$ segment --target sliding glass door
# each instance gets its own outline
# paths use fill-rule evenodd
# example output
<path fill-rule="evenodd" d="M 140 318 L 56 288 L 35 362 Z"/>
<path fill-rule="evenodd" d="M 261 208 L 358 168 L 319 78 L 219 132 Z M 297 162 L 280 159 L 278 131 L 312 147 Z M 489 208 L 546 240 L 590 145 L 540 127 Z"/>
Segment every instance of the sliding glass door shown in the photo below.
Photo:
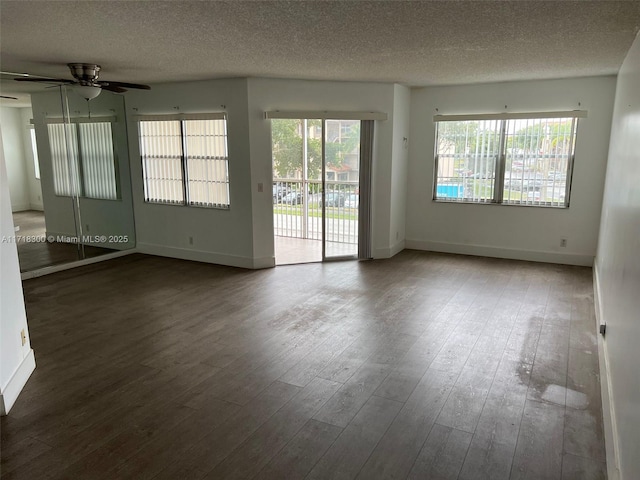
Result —
<path fill-rule="evenodd" d="M 361 126 L 362 122 L 358 120 L 324 119 L 273 119 L 272 127 L 274 230 L 277 264 L 300 263 L 351 258 L 357 258 L 359 254 L 359 238 L 364 233 L 359 223 L 362 193 L 360 188 Z M 368 242 L 368 229 L 364 234 Z"/>
<path fill-rule="evenodd" d="M 360 120 L 324 120 L 324 138 L 323 187 L 324 203 L 323 216 L 324 220 L 323 255 L 324 260 L 347 258 L 355 258 L 358 254 L 358 224 L 360 196 L 359 180 L 360 148 Z"/>

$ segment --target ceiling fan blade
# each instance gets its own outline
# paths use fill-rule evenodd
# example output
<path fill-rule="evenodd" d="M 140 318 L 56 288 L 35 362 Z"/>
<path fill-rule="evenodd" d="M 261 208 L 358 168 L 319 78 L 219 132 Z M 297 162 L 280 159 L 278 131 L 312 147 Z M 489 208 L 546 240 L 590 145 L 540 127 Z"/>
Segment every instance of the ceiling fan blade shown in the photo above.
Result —
<path fill-rule="evenodd" d="M 104 90 L 105 90 L 117 93 L 122 93 L 127 91 L 126 89 L 119 86 L 108 84 L 106 85 L 100 85 L 100 87 Z"/>
<path fill-rule="evenodd" d="M 57 83 L 65 83 L 70 84 L 77 83 L 73 80 L 65 79 L 42 78 L 41 78 L 20 77 L 13 80 L 18 81 L 29 82 L 50 83 L 54 82 Z"/>
<path fill-rule="evenodd" d="M 0 98 L 9 99 L 18 100 L 18 98 L 9 96 L 0 95 Z"/>
<path fill-rule="evenodd" d="M 151 87 L 147 85 L 130 83 L 113 81 L 99 81 L 96 83 L 98 83 L 104 86 L 104 85 L 115 86 L 126 88 L 140 89 L 149 90 L 151 89 Z"/>

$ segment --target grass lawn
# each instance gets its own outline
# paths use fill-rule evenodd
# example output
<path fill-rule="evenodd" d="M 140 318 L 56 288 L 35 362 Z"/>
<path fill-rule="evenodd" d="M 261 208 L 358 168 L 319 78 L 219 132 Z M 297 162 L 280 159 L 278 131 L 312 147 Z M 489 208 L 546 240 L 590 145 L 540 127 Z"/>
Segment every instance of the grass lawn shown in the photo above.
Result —
<path fill-rule="evenodd" d="M 350 220 L 358 220 L 358 214 L 357 209 L 328 207 L 326 209 L 326 217 L 331 219 Z M 303 211 L 302 205 L 292 205 L 276 204 L 274 207 L 274 214 L 279 214 L 301 216 Z M 308 215 L 310 217 L 322 217 L 322 209 L 314 206 L 309 208 Z"/>

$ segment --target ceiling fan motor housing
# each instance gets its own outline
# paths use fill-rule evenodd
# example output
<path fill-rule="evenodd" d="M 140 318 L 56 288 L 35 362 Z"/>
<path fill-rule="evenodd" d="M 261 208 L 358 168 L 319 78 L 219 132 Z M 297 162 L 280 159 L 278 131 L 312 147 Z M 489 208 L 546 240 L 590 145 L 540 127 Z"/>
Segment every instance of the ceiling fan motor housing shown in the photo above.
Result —
<path fill-rule="evenodd" d="M 81 85 L 94 85 L 98 79 L 101 66 L 96 64 L 76 63 L 69 63 L 68 66 L 70 69 L 72 76 L 78 80 Z"/>

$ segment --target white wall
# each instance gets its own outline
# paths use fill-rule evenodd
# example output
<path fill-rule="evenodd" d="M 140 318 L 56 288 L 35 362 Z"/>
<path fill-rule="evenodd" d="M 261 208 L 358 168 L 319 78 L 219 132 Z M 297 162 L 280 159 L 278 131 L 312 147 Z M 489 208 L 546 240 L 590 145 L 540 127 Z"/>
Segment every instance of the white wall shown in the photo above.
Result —
<path fill-rule="evenodd" d="M 0 396 L 0 414 L 5 415 L 11 408 L 30 375 L 35 367 L 35 359 L 30 346 L 16 244 L 10 241 L 2 241 L 0 245 Z M 4 238 L 15 236 L 11 208 L 8 179 L 2 142 L 4 130 L 4 123 L 0 128 L 0 236 Z M 22 345 L 21 330 L 25 330 L 26 338 L 26 344 Z"/>
<path fill-rule="evenodd" d="M 397 171 L 398 185 L 392 184 L 392 166 L 394 131 L 394 84 L 388 84 L 270 79 L 248 79 L 249 103 L 249 120 L 251 148 L 252 189 L 254 193 L 253 207 L 254 243 L 254 256 L 263 259 L 273 255 L 273 228 L 271 184 L 272 180 L 271 136 L 270 122 L 264 119 L 264 112 L 273 110 L 310 111 L 372 111 L 388 113 L 388 120 L 376 122 L 373 167 L 372 202 L 372 251 L 375 258 L 382 258 L 391 256 L 391 198 L 394 187 L 403 185 L 401 168 Z M 257 183 L 265 184 L 265 193 L 257 194 Z M 404 217 L 404 210 L 400 204 L 395 204 L 398 215 Z M 398 112 L 405 112 L 404 108 L 399 108 Z M 402 92 L 403 86 L 397 92 Z M 393 236 L 395 243 L 395 230 Z"/>
<path fill-rule="evenodd" d="M 405 245 L 408 168 L 409 155 L 410 105 L 410 88 L 394 84 L 393 142 L 392 149 L 392 170 L 391 174 L 392 182 L 390 202 L 390 224 L 389 235 L 390 254 L 393 255 L 404 249 Z"/>
<path fill-rule="evenodd" d="M 126 99 L 134 206 L 138 250 L 147 253 L 250 268 L 254 267 L 253 255 L 251 177 L 247 115 L 247 79 L 226 79 L 220 80 L 156 85 L 149 91 L 130 90 L 126 95 Z M 230 206 L 229 210 L 195 207 L 151 204 L 144 202 L 143 177 L 138 140 L 138 130 L 134 115 L 155 114 L 173 114 L 181 113 L 227 112 L 230 192 Z M 193 237 L 193 244 L 189 244 L 189 237 Z"/>
<path fill-rule="evenodd" d="M 377 123 L 374 152 L 373 221 L 373 249 L 375 257 L 388 257 L 391 253 L 391 207 L 395 218 L 393 240 L 403 240 L 404 226 L 404 211 L 403 194 L 406 172 L 401 145 L 401 136 L 407 136 L 408 102 L 408 89 L 390 84 L 262 79 L 251 78 L 155 85 L 151 91 L 129 91 L 126 95 L 130 149 L 132 180 L 138 249 L 142 252 L 250 268 L 263 268 L 275 265 L 273 236 L 271 130 L 269 121 L 264 119 L 264 112 L 277 109 L 296 110 L 376 111 L 388 113 L 389 120 Z M 231 206 L 229 210 L 150 204 L 143 202 L 142 172 L 135 115 L 214 112 L 227 111 L 228 124 L 229 170 Z M 392 175 L 394 115 L 397 111 L 401 118 L 400 137 L 398 150 L 401 164 Z M 258 192 L 258 183 L 263 184 L 263 192 Z M 392 190 L 397 198 L 392 207 Z M 393 108 L 396 96 L 400 106 Z M 189 237 L 193 237 L 193 246 L 189 242 Z"/>
<path fill-rule="evenodd" d="M 605 419 L 607 433 L 607 448 L 609 479 L 616 479 L 613 445 L 618 447 L 620 478 L 630 480 L 640 478 L 640 248 L 640 35 L 628 53 L 618 77 L 614 111 L 598 250 L 595 267 L 599 322 L 607 324 L 606 337 L 600 344 L 601 369 Z M 612 419 L 607 418 L 607 406 L 611 406 Z"/>
<path fill-rule="evenodd" d="M 31 108 L 20 108 L 21 116 L 21 129 L 23 141 L 24 160 L 25 162 L 28 188 L 29 194 L 29 202 L 31 210 L 43 210 L 43 205 L 41 185 L 41 180 L 35 177 L 35 172 L 34 155 L 31 143 L 31 120 L 33 116 Z"/>
<path fill-rule="evenodd" d="M 407 210 L 407 247 L 420 249 L 540 261 L 585 265 L 591 265 L 596 251 L 615 85 L 615 77 L 597 77 L 591 78 L 537 81 L 413 89 L 411 96 L 411 132 Z M 498 113 L 505 111 L 505 104 L 508 112 L 538 112 L 580 109 L 588 110 L 588 118 L 580 120 L 578 129 L 570 208 L 566 209 L 508 206 L 434 203 L 432 199 L 434 169 L 434 114 Z M 560 238 L 568 239 L 566 248 L 560 248 Z"/>
<path fill-rule="evenodd" d="M 29 210 L 30 206 L 30 199 L 29 186 L 23 140 L 21 109 L 9 107 L 0 107 L 0 121 L 4 134 L 4 155 L 5 155 L 12 211 L 18 211 Z"/>

